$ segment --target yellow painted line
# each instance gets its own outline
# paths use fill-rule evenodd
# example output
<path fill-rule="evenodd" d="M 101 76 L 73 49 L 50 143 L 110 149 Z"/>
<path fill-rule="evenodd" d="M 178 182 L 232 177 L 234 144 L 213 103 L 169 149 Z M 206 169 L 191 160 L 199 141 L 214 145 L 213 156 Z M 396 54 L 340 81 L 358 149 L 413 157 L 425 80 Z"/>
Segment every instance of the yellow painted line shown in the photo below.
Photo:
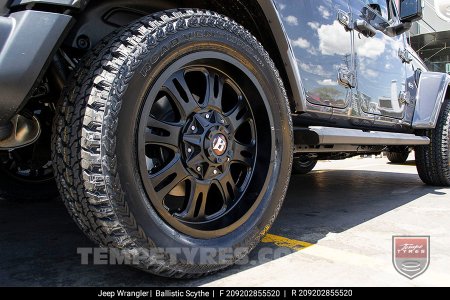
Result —
<path fill-rule="evenodd" d="M 279 247 L 289 248 L 293 250 L 298 251 L 302 250 L 306 248 L 315 245 L 310 243 L 302 241 L 295 240 L 275 235 L 271 234 L 267 234 L 262 240 L 263 243 L 270 243 L 274 244 Z"/>

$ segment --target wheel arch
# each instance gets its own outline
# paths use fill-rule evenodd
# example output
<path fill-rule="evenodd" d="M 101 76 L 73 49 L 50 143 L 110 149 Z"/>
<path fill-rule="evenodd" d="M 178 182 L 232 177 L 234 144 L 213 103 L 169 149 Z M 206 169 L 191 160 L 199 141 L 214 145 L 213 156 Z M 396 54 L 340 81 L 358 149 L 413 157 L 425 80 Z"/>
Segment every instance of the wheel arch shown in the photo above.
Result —
<path fill-rule="evenodd" d="M 83 12 L 78 14 L 76 23 L 64 44 L 80 49 L 80 39 L 87 37 L 91 39 L 88 49 L 92 47 L 119 25 L 124 25 L 146 13 L 146 14 L 173 8 L 188 7 L 206 9 L 211 10 L 230 17 L 250 31 L 262 44 L 269 53 L 276 65 L 283 80 L 293 113 L 304 109 L 301 85 L 293 53 L 274 3 L 266 0 L 252 0 L 244 1 L 238 0 L 218 1 L 196 0 L 159 0 L 155 1 L 117 0 L 95 0 L 88 3 Z M 109 20 L 115 18 L 116 22 L 120 19 L 123 24 L 114 24 Z"/>
<path fill-rule="evenodd" d="M 421 74 L 417 94 L 417 100 L 414 113 L 413 124 L 413 129 L 432 129 L 436 128 L 437 123 L 444 101 L 450 99 L 450 76 L 444 73 L 430 72 L 425 72 Z"/>

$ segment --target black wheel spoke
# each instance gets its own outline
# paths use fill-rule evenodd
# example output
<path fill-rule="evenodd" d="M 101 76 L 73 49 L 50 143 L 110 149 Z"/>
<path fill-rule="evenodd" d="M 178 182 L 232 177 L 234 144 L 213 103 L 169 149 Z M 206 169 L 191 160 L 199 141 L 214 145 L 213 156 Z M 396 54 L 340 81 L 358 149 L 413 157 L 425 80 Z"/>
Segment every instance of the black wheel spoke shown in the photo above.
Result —
<path fill-rule="evenodd" d="M 210 126 L 211 122 L 204 117 L 205 116 L 200 115 L 196 115 L 194 118 L 197 123 L 201 126 L 203 130 L 207 130 Z"/>
<path fill-rule="evenodd" d="M 224 204 L 226 206 L 228 206 L 232 200 L 236 198 L 238 192 L 237 187 L 232 177 L 230 172 L 229 172 L 225 174 L 220 179 L 216 181 L 216 184 L 220 191 L 223 198 Z M 232 194 L 229 193 L 231 192 Z"/>
<path fill-rule="evenodd" d="M 197 169 L 204 161 L 204 159 L 201 153 L 195 153 L 188 157 L 186 162 L 187 166 L 191 168 L 192 169 Z"/>
<path fill-rule="evenodd" d="M 169 93 L 173 96 L 177 106 L 181 114 L 183 119 L 185 120 L 194 112 L 199 109 L 200 109 L 199 105 L 192 94 L 186 81 L 184 76 L 184 72 L 180 71 L 171 79 L 164 84 L 164 88 L 168 90 Z"/>
<path fill-rule="evenodd" d="M 157 145 L 165 147 L 175 151 L 176 152 L 178 151 L 181 129 L 179 126 L 159 121 L 150 116 L 147 124 L 146 137 L 146 144 Z"/>
<path fill-rule="evenodd" d="M 207 82 L 206 103 L 210 106 L 212 106 L 221 109 L 222 105 L 222 100 L 223 90 L 225 82 L 225 79 L 221 76 L 215 72 L 209 71 L 208 74 L 207 78 Z"/>
<path fill-rule="evenodd" d="M 150 175 L 150 180 L 159 198 L 162 200 L 166 197 L 168 193 L 174 189 L 175 187 L 186 179 L 188 175 L 182 163 L 180 155 L 176 155 L 174 159 L 165 167 L 160 171 L 155 174 Z"/>
<path fill-rule="evenodd" d="M 183 141 L 188 143 L 192 145 L 199 146 L 201 146 L 201 135 L 193 134 L 185 134 L 183 137 Z"/>
<path fill-rule="evenodd" d="M 243 101 L 239 101 L 238 104 L 232 112 L 228 117 L 232 126 L 235 131 L 237 131 L 242 125 L 251 120 L 252 117 L 251 114 Z"/>
<path fill-rule="evenodd" d="M 191 186 L 188 203 L 183 213 L 176 215 L 180 218 L 191 220 L 204 218 L 206 215 L 206 206 L 207 196 L 210 188 L 209 184 L 205 183 L 195 180 L 195 178 L 191 178 L 190 183 L 191 181 Z"/>
<path fill-rule="evenodd" d="M 248 167 L 252 167 L 254 159 L 256 147 L 252 144 L 249 144 L 245 145 L 236 141 L 235 144 L 233 159 L 233 162 L 243 164 Z"/>

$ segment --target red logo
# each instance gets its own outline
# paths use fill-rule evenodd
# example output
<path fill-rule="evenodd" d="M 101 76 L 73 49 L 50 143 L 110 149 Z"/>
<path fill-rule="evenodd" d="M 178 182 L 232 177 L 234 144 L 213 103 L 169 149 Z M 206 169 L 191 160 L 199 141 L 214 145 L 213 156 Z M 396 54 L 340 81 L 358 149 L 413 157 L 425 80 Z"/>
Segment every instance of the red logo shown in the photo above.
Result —
<path fill-rule="evenodd" d="M 410 279 L 414 279 L 424 273 L 428 268 L 430 261 L 430 236 L 393 236 L 393 263 L 396 270 L 401 274 Z"/>

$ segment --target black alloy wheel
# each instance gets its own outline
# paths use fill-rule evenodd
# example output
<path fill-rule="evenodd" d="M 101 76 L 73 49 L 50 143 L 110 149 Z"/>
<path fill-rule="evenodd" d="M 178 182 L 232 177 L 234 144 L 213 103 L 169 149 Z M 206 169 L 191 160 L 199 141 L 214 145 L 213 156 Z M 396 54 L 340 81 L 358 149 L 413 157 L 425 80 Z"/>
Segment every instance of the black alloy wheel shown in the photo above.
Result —
<path fill-rule="evenodd" d="M 178 62 L 184 66 L 172 73 L 171 70 L 161 76 L 168 78 L 162 86 L 154 86 L 147 97 L 141 120 L 141 133 L 139 137 L 139 158 L 144 185 L 153 205 L 167 222 L 184 233 L 200 237 L 212 237 L 219 231 L 239 220 L 242 216 L 232 211 L 242 200 L 257 167 L 260 171 L 270 172 L 267 161 L 272 151 L 271 147 L 265 147 L 265 151 L 258 151 L 258 145 L 270 145 L 272 141 L 270 135 L 258 136 L 254 115 L 247 94 L 252 97 L 254 109 L 264 111 L 264 105 L 261 96 L 256 93 L 251 83 L 255 82 L 242 74 L 240 81 L 236 82 L 226 73 L 218 69 L 239 71 L 238 67 L 231 64 L 231 59 L 218 54 L 218 58 L 203 59 L 183 65 L 188 59 L 184 58 Z M 268 121 L 267 112 L 259 117 L 264 122 Z M 247 208 L 242 212 L 249 212 L 250 206 L 240 203 Z M 269 129 L 262 126 L 260 131 L 265 133 Z M 259 153 L 264 159 L 256 159 Z M 248 204 L 255 200 L 247 199 Z M 207 56 L 201 53 L 197 56 Z"/>

